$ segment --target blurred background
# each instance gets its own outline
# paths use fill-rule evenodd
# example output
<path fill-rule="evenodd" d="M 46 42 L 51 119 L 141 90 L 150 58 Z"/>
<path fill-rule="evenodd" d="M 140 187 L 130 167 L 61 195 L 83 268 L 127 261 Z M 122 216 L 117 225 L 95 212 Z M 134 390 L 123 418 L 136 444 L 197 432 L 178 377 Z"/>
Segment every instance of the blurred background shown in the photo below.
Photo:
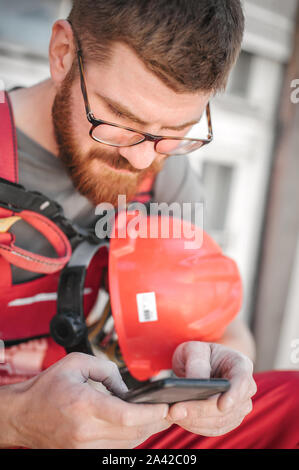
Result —
<path fill-rule="evenodd" d="M 222 247 L 224 252 L 235 259 L 239 266 L 244 284 L 244 301 L 241 314 L 253 332 L 257 345 L 257 357 L 256 370 L 285 368 L 299 369 L 299 142 L 299 105 L 291 101 L 291 83 L 297 79 L 299 88 L 299 0 L 244 0 L 243 4 L 246 18 L 246 30 L 241 55 L 231 75 L 226 93 L 218 96 L 212 101 L 212 115 L 215 139 L 213 143 L 191 156 L 191 163 L 204 187 L 208 216 L 204 227 Z M 8 89 L 15 85 L 28 86 L 49 77 L 48 56 L 48 46 L 53 22 L 57 19 L 66 17 L 71 7 L 71 0 L 0 0 L 0 79 Z"/>

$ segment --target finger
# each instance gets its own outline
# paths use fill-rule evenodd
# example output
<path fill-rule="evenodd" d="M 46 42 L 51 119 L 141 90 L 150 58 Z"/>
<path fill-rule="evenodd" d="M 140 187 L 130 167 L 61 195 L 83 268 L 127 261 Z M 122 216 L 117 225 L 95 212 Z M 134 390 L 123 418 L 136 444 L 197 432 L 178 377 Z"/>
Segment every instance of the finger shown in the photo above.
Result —
<path fill-rule="evenodd" d="M 178 425 L 189 431 L 197 434 L 212 435 L 217 435 L 215 431 L 219 432 L 219 435 L 232 429 L 236 428 L 250 412 L 252 409 L 252 404 L 245 404 L 242 408 L 236 412 L 231 413 L 224 415 L 216 417 L 208 417 L 200 418 L 195 420 L 189 417 L 184 420 L 177 422 Z"/>
<path fill-rule="evenodd" d="M 138 426 L 122 427 L 113 425 L 107 426 L 103 430 L 103 422 L 99 420 L 99 431 L 104 439 L 111 439 L 111 438 L 119 440 L 136 441 L 143 442 L 152 435 L 167 429 L 174 423 L 169 423 L 165 418 L 155 423 L 151 423 L 146 425 Z"/>
<path fill-rule="evenodd" d="M 111 392 L 118 396 L 122 396 L 128 389 L 121 376 L 116 364 L 111 361 L 82 353 L 72 353 L 67 356 L 67 360 L 68 370 L 72 372 L 79 380 L 86 381 L 89 379 L 102 383 Z"/>
<path fill-rule="evenodd" d="M 250 371 L 243 370 L 231 377 L 230 380 L 231 385 L 229 390 L 221 395 L 218 400 L 218 407 L 221 411 L 225 411 L 233 408 L 239 405 L 238 403 L 242 402 L 252 397 L 256 393 L 257 387 L 255 382 Z"/>
<path fill-rule="evenodd" d="M 187 427 L 183 426 L 182 427 L 188 431 L 197 434 L 204 436 L 211 437 L 215 437 L 219 436 L 224 435 L 236 429 L 240 426 L 244 419 L 244 417 L 240 418 L 229 426 L 222 428 L 216 428 L 218 427 L 212 428 L 199 428 L 195 430 L 194 429 L 192 430 Z"/>
<path fill-rule="evenodd" d="M 175 422 L 181 421 L 181 420 L 190 418 L 190 416 L 194 416 L 198 418 L 204 417 L 219 416 L 220 412 L 217 407 L 217 401 L 211 402 L 213 401 L 202 400 L 198 401 L 192 401 L 180 402 L 175 404 L 170 407 L 168 415 L 169 419 L 171 419 Z"/>
<path fill-rule="evenodd" d="M 100 440 L 97 439 L 86 442 L 81 443 L 78 448 L 83 449 L 132 449 L 140 445 L 153 435 L 157 433 L 166 430 L 172 425 L 165 423 L 159 427 L 153 426 L 146 429 L 143 432 L 137 431 L 136 435 L 139 436 L 137 439 L 129 439 L 128 435 L 123 438 L 117 438 L 115 432 L 108 438 L 104 438 Z"/>
<path fill-rule="evenodd" d="M 223 428 L 223 427 L 227 426 L 243 417 L 244 417 L 252 411 L 252 404 L 250 399 L 249 402 L 244 403 L 244 404 L 233 411 L 229 412 L 230 413 L 222 414 L 222 413 L 217 416 L 206 416 L 202 417 L 195 414 L 191 415 L 188 415 L 188 422 L 195 427 L 197 427 L 199 422 L 201 427 L 209 428 L 219 427 Z"/>
<path fill-rule="evenodd" d="M 230 380 L 230 389 L 221 395 L 218 401 L 218 406 L 221 411 L 232 408 L 239 402 L 242 402 L 251 397 L 256 393 L 257 388 L 252 375 L 253 373 L 253 362 L 246 356 L 238 352 L 238 353 L 228 348 L 222 347 L 220 349 L 219 345 L 211 344 L 212 353 L 211 360 L 212 366 L 218 370 L 218 376 L 224 377 Z"/>
<path fill-rule="evenodd" d="M 175 422 L 180 422 L 183 420 L 190 420 L 195 423 L 200 420 L 227 417 L 242 413 L 249 413 L 252 409 L 252 401 L 249 399 L 241 403 L 238 403 L 238 407 L 228 410 L 224 411 L 220 411 L 217 405 L 217 401 L 206 400 L 198 401 L 181 402 L 171 406 L 168 415 L 168 419 L 172 420 Z"/>
<path fill-rule="evenodd" d="M 117 397 L 103 394 L 92 389 L 93 412 L 94 416 L 107 422 L 119 426 L 130 427 L 151 424 L 165 419 L 168 413 L 168 404 L 140 404 L 128 403 Z"/>
<path fill-rule="evenodd" d="M 80 444 L 96 442 L 97 441 L 110 440 L 139 441 L 143 441 L 152 435 L 168 428 L 173 424 L 164 419 L 157 422 L 138 426 L 123 426 L 111 424 L 96 418 L 92 417 L 82 423 L 80 423 L 78 427 L 72 429 L 70 437 L 73 442 Z"/>
<path fill-rule="evenodd" d="M 173 356 L 172 362 L 172 366 L 173 370 L 177 376 L 181 377 L 196 378 L 210 378 L 211 369 L 210 362 L 210 355 L 211 355 L 209 343 L 207 343 L 196 341 L 191 341 L 180 344 L 176 349 Z"/>
<path fill-rule="evenodd" d="M 160 419 L 159 421 L 143 425 L 129 426 L 125 426 L 119 423 L 112 424 L 102 419 L 98 419 L 90 414 L 90 409 L 85 410 L 78 408 L 74 415 L 72 423 L 67 432 L 66 437 L 62 445 L 79 446 L 82 444 L 105 440 L 110 441 L 119 440 L 130 441 L 145 440 L 153 434 L 165 430 L 173 424 L 164 419 Z"/>

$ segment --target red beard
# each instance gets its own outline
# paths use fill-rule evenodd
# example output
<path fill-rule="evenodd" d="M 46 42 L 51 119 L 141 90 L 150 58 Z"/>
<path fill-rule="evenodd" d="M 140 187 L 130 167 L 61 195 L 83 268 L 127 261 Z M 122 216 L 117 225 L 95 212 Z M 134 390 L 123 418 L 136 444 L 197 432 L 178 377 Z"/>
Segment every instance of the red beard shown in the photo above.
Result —
<path fill-rule="evenodd" d="M 162 169 L 165 159 L 153 162 L 151 166 L 144 170 L 138 170 L 135 168 L 112 147 L 108 150 L 103 144 L 97 144 L 98 148 L 84 154 L 79 151 L 79 146 L 72 128 L 70 120 L 72 115 L 72 103 L 71 88 L 75 80 L 71 71 L 62 83 L 61 87 L 54 100 L 52 111 L 52 115 L 55 135 L 59 151 L 59 157 L 65 165 L 66 169 L 72 180 L 74 187 L 94 205 L 105 202 L 112 204 L 116 207 L 117 205 L 118 195 L 125 195 L 127 202 L 133 199 L 134 195 L 138 192 L 138 188 L 143 180 L 148 176 L 157 174 Z M 131 173 L 117 173 L 111 168 L 129 170 Z"/>

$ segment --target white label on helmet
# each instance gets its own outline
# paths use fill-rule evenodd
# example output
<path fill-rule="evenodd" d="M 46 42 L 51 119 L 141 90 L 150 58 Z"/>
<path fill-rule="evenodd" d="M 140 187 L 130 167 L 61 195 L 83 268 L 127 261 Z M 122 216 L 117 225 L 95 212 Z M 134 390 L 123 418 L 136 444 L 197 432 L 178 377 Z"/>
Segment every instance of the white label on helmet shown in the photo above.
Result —
<path fill-rule="evenodd" d="M 155 292 L 150 292 L 146 293 L 140 293 L 136 295 L 137 301 L 137 305 L 139 321 L 142 322 L 147 322 L 156 321 L 158 320 L 156 303 Z"/>

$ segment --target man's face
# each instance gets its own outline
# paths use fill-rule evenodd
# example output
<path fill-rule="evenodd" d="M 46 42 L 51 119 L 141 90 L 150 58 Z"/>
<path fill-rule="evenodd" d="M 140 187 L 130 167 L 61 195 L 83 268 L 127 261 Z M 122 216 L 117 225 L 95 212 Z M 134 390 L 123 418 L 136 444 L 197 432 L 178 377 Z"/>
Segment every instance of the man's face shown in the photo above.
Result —
<path fill-rule="evenodd" d="M 190 122 L 199 120 L 204 111 L 211 93 L 183 94 L 175 93 L 147 69 L 135 53 L 124 44 L 114 43 L 111 59 L 107 64 L 86 63 L 84 70 L 89 100 L 92 111 L 96 118 L 155 134 L 181 137 L 185 136 L 191 127 Z M 126 195 L 127 201 L 132 199 L 140 184 L 147 176 L 157 174 L 162 168 L 166 157 L 155 152 L 153 142 L 145 142 L 133 147 L 116 148 L 95 142 L 88 136 L 91 125 L 87 120 L 78 74 L 75 78 L 69 74 L 62 83 L 54 101 L 52 113 L 55 135 L 59 150 L 59 155 L 67 169 L 77 190 L 95 205 L 106 201 L 116 206 L 118 194 Z"/>

